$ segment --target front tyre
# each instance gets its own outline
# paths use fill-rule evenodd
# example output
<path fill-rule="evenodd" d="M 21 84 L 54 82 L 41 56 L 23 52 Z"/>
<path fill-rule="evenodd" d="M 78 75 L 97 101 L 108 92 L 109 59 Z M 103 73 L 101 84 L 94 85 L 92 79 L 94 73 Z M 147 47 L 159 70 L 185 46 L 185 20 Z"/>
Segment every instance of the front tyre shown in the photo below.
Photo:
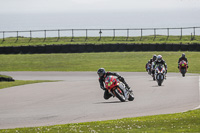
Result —
<path fill-rule="evenodd" d="M 128 100 L 131 101 L 135 100 L 134 99 L 134 96 L 132 92 L 130 92 Z"/>
<path fill-rule="evenodd" d="M 117 87 L 114 91 L 114 92 L 116 96 L 121 102 L 125 102 L 126 100 L 124 94 L 122 90 L 118 90 Z"/>
<path fill-rule="evenodd" d="M 158 86 L 161 86 L 162 84 L 162 82 L 160 80 L 158 83 Z"/>
<path fill-rule="evenodd" d="M 186 69 L 181 69 L 182 76 L 185 77 Z"/>
<path fill-rule="evenodd" d="M 161 86 L 164 79 L 164 76 L 160 74 L 158 74 L 156 80 L 157 78 L 158 86 Z"/>

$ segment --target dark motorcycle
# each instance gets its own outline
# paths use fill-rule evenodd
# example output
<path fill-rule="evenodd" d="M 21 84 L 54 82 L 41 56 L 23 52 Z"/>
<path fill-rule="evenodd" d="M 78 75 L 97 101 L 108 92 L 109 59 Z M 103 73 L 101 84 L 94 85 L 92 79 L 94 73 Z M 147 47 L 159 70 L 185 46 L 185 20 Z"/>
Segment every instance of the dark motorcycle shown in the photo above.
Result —
<path fill-rule="evenodd" d="M 146 71 L 147 71 L 150 76 L 151 74 L 151 65 L 152 64 L 148 63 L 146 65 Z"/>

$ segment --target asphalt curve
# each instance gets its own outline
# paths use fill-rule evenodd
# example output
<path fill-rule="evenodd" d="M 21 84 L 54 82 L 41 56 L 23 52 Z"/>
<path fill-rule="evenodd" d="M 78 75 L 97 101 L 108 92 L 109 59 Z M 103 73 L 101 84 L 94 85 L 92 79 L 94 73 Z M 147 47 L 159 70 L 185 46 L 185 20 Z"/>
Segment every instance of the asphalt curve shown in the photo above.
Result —
<path fill-rule="evenodd" d="M 167 79 L 163 82 L 162 86 L 158 86 L 156 81 L 153 81 L 149 74 L 142 72 L 119 72 L 120 75 L 124 77 L 127 82 L 132 89 L 135 96 L 135 100 L 130 102 L 121 102 L 116 98 L 111 98 L 108 100 L 104 100 L 103 96 L 103 92 L 100 88 L 96 72 L 0 72 L 3 74 L 11 76 L 16 80 L 61 80 L 58 82 L 49 82 L 32 84 L 0 89 L 0 129 L 23 127 L 43 126 L 92 121 L 96 121 L 142 116 L 181 112 L 193 109 L 199 106 L 200 102 L 199 95 L 199 83 L 200 85 L 199 75 L 195 74 L 186 74 L 186 77 L 182 77 L 180 73 L 167 73 Z"/>

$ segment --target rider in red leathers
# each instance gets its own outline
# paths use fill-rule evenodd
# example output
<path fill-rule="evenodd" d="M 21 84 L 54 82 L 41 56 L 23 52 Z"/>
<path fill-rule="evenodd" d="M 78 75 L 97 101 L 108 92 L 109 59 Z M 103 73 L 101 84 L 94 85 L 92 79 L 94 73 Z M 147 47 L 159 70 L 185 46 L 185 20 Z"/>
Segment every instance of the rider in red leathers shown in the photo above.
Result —
<path fill-rule="evenodd" d="M 188 67 L 188 61 L 186 57 L 185 58 L 185 54 L 184 52 L 180 58 L 179 57 L 178 63 L 178 67 L 179 69 L 179 64 L 182 60 L 186 61 L 187 65 L 187 69 Z"/>
<path fill-rule="evenodd" d="M 98 68 L 97 74 L 99 75 L 99 79 L 100 87 L 101 89 L 105 90 L 104 95 L 104 99 L 106 99 L 106 100 L 110 98 L 112 96 L 105 87 L 104 85 L 105 81 L 105 78 L 110 75 L 116 76 L 119 80 L 125 84 L 127 88 L 131 91 L 130 87 L 128 85 L 125 81 L 124 78 L 119 75 L 119 74 L 111 72 L 106 72 L 104 68 L 100 68 L 99 70 Z"/>

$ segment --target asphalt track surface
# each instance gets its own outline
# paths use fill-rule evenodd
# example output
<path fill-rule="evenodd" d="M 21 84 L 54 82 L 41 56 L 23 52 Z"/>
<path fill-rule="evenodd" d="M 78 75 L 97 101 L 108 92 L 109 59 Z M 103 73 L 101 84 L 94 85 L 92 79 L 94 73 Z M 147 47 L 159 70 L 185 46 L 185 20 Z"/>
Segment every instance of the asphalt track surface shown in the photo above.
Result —
<path fill-rule="evenodd" d="M 0 73 L 11 76 L 16 80 L 62 80 L 58 82 L 52 82 L 38 83 L 7 88 L 3 89 L 0 89 L 0 129 L 23 127 L 44 126 L 62 124 L 82 122 L 107 120 L 151 115 L 182 112 L 196 108 L 200 105 L 200 100 L 199 83 L 200 85 L 199 75 L 195 74 L 186 74 L 186 77 L 182 77 L 180 73 L 167 73 L 167 79 L 163 82 L 162 86 L 158 86 L 156 81 L 153 81 L 149 74 L 142 72 L 119 72 L 119 74 L 125 78 L 127 82 L 131 87 L 135 96 L 135 100 L 130 102 L 121 102 L 116 98 L 111 98 L 108 100 L 104 100 L 103 95 L 104 91 L 100 90 L 98 79 L 96 72 L 2 72 Z"/>

